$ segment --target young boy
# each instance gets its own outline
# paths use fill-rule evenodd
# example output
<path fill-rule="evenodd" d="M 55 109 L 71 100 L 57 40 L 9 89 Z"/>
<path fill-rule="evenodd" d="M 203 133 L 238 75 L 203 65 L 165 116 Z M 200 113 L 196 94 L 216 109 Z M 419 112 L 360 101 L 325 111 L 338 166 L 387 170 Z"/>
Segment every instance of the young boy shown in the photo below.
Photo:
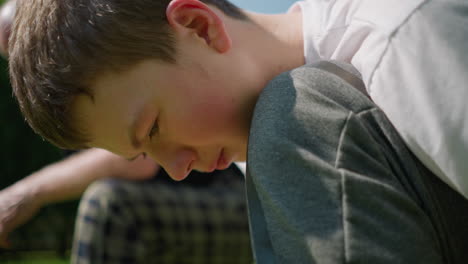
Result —
<path fill-rule="evenodd" d="M 209 171 L 225 168 L 233 161 L 246 159 L 249 137 L 249 165 L 252 171 L 247 183 L 252 208 L 260 205 L 257 211 L 251 210 L 254 246 L 258 262 L 276 261 L 285 263 L 359 261 L 374 263 L 428 261 L 441 262 L 448 253 L 434 238 L 438 236 L 421 208 L 427 199 L 418 200 L 414 197 L 429 195 L 427 191 L 404 188 L 403 194 L 384 196 L 385 180 L 379 179 L 380 188 L 367 188 L 379 203 L 365 203 L 358 199 L 347 200 L 349 187 L 336 179 L 351 179 L 340 166 L 346 145 L 340 140 L 344 125 L 356 125 L 334 110 L 321 112 L 325 102 L 302 92 L 297 102 L 288 97 L 295 90 L 285 89 L 285 105 L 300 110 L 309 102 L 315 109 L 296 112 L 292 116 L 272 111 L 269 120 L 289 121 L 270 126 L 263 115 L 268 112 L 268 104 L 261 104 L 251 125 L 253 111 L 259 95 L 269 80 L 284 71 L 322 59 L 333 59 L 352 63 L 362 75 L 365 86 L 373 101 L 382 108 L 414 154 L 434 173 L 466 197 L 468 193 L 464 158 L 468 152 L 467 112 L 463 100 L 467 95 L 465 70 L 468 59 L 464 43 L 468 37 L 465 13 L 457 11 L 467 7 L 460 1 L 311 1 L 301 2 L 285 14 L 271 16 L 244 12 L 223 1 L 174 0 L 170 1 L 45 1 L 22 1 L 12 38 L 10 71 L 15 92 L 27 120 L 38 133 L 58 146 L 69 148 L 100 147 L 131 159 L 142 154 L 150 156 L 165 168 L 174 179 L 183 180 L 191 170 Z M 409 168 L 398 159 L 400 154 L 411 164 L 420 162 L 404 151 L 390 152 L 398 162 L 386 162 L 389 157 L 377 159 L 382 166 L 372 167 L 372 155 L 387 153 L 385 148 L 374 148 L 387 142 L 383 136 L 373 141 L 365 132 L 353 146 L 371 146 L 364 149 L 363 166 L 350 182 L 357 183 L 361 179 L 373 179 L 379 175 L 397 175 L 416 184 L 421 181 L 415 165 Z M 342 82 L 325 75 L 310 84 L 311 76 L 322 76 L 314 70 L 302 68 L 272 82 L 268 87 L 294 87 L 299 90 L 324 82 L 324 87 L 345 87 Z M 391 232 L 369 240 L 369 233 L 361 232 L 367 226 L 370 231 L 382 230 L 395 231 L 399 227 L 414 231 L 403 233 L 402 239 L 390 239 Z M 280 168 L 304 168 L 297 174 L 318 176 L 318 182 L 305 184 L 292 173 Z M 293 141 L 313 132 L 327 136 L 305 147 Z M 326 146 L 329 156 L 316 158 L 307 154 L 315 149 L 317 142 Z M 324 177 L 334 179 L 312 197 L 305 187 L 319 186 Z M 375 219 L 389 219 L 388 225 L 373 225 L 371 212 L 378 207 L 384 208 Z M 317 220 L 313 228 L 323 231 L 316 233 L 302 229 Z M 272 128 L 270 137 L 261 136 L 266 126 Z M 282 104 L 271 99 L 264 99 L 275 107 Z M 376 122 L 376 126 L 390 129 L 387 123 Z M 275 195 L 275 186 L 288 187 Z M 263 148 L 266 141 L 279 148 Z M 408 221 L 398 221 L 399 215 L 406 216 Z M 279 128 L 292 127 L 291 134 Z M 354 109 L 360 113 L 365 110 L 361 106 Z M 355 159 L 361 152 L 351 151 Z M 342 92 L 359 101 L 352 93 Z M 305 224 L 298 213 L 303 211 Z M 257 229 L 265 223 L 267 230 Z M 276 172 L 286 177 L 277 179 Z M 263 160 L 262 155 L 274 161 Z"/>
<path fill-rule="evenodd" d="M 9 259 L 8 254 L 18 250 L 62 248 L 64 243 L 69 245 L 71 241 L 65 241 L 40 244 L 45 239 L 59 235 L 56 231 L 74 226 L 70 216 L 57 215 L 54 209 L 36 219 L 36 214 L 48 205 L 81 197 L 73 238 L 73 245 L 70 252 L 71 263 L 137 263 L 147 264 L 149 259 L 154 263 L 229 263 L 236 264 L 251 263 L 252 259 L 245 201 L 244 179 L 242 172 L 233 165 L 228 169 L 211 173 L 200 173 L 193 171 L 188 179 L 182 183 L 175 183 L 152 160 L 140 158 L 130 162 L 121 157 L 101 149 L 89 149 L 76 153 L 33 173 L 4 189 L 0 190 L 0 261 Z M 10 0 L 0 6 L 0 55 L 8 58 L 7 41 L 15 11 L 16 0 Z M 49 235 L 36 237 L 34 231 L 43 223 L 58 217 L 62 225 L 48 227 Z M 34 218 L 34 222 L 27 227 L 14 232 L 19 226 Z M 10 113 L 15 110 L 8 105 L 1 110 Z M 19 136 L 8 146 L 25 140 Z M 3 95 L 7 95 L 11 88 L 5 85 Z M 3 151 L 8 154 L 12 148 L 3 146 Z M 35 148 L 22 149 L 23 154 Z M 2 102 L 14 99 L 7 97 Z M 39 153 L 32 153 L 29 157 L 33 157 Z M 8 173 L 7 168 L 0 171 Z"/>

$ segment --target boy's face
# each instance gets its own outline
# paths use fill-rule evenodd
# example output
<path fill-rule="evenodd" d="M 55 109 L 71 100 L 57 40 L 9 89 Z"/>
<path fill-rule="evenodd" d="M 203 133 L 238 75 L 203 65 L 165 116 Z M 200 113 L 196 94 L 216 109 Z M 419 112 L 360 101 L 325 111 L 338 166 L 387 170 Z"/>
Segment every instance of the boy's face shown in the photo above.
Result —
<path fill-rule="evenodd" d="M 122 156 L 129 158 L 145 153 L 159 163 L 176 181 L 185 178 L 192 169 L 207 172 L 228 167 L 232 161 L 242 161 L 246 160 L 247 141 L 252 111 L 259 93 L 267 81 L 254 66 L 253 60 L 239 49 L 233 48 L 231 40 L 225 25 L 233 20 L 221 21 L 222 14 L 195 0 L 173 0 L 167 9 L 167 17 L 176 39 L 177 47 L 176 64 L 171 64 L 150 60 L 144 61 L 123 72 L 100 75 L 90 87 L 94 94 L 94 102 L 84 96 L 79 96 L 75 102 L 73 109 L 79 127 L 83 128 L 91 137 L 90 147 L 104 148 Z"/>
<path fill-rule="evenodd" d="M 185 66 L 173 65 L 151 61 L 145 61 L 122 73 L 110 73 L 100 77 L 92 86 L 94 94 L 94 103 L 86 96 L 79 96 L 74 106 L 75 114 L 79 123 L 91 136 L 90 146 L 107 149 L 119 155 L 129 158 L 145 153 L 159 163 L 175 180 L 181 180 L 193 169 L 205 172 L 226 168 L 233 161 L 245 160 L 247 140 L 252 106 L 248 95 L 239 86 L 245 87 L 245 83 L 229 76 L 229 71 L 218 71 L 190 63 Z"/>

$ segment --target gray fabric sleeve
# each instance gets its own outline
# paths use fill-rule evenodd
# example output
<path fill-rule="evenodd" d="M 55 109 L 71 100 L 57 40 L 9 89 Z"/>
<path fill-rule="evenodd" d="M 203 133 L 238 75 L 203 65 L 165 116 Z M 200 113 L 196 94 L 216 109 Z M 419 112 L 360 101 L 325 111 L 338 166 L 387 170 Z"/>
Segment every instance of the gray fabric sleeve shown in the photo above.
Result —
<path fill-rule="evenodd" d="M 422 202 L 426 194 L 414 186 L 419 181 L 413 181 L 412 157 L 397 145 L 403 142 L 393 141 L 392 128 L 381 112 L 370 100 L 336 76 L 309 66 L 305 66 L 276 77 L 265 89 L 256 106 L 249 139 L 247 192 L 253 245 L 257 263 L 288 263 L 425 263 L 445 263 L 439 235 Z"/>

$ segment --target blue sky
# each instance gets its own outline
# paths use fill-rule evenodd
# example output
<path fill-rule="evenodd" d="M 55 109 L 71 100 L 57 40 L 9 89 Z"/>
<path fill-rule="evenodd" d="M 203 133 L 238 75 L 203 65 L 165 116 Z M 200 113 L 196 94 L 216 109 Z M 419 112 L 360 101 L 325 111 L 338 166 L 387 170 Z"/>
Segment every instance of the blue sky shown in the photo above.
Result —
<path fill-rule="evenodd" d="M 297 0 L 229 0 L 233 3 L 242 8 L 252 11 L 256 12 L 269 13 L 281 13 L 287 11 L 287 9 Z"/>

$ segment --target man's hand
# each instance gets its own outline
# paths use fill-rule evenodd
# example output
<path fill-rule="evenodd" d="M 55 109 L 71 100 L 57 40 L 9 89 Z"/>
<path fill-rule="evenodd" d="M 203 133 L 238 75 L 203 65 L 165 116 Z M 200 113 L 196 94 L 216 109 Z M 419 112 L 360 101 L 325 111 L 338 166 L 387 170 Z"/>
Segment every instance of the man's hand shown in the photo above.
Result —
<path fill-rule="evenodd" d="M 34 195 L 28 190 L 14 185 L 6 189 L 0 191 L 0 247 L 9 249 L 10 245 L 8 238 L 9 233 L 32 218 L 39 210 L 41 206 L 39 199 L 35 199 Z"/>

